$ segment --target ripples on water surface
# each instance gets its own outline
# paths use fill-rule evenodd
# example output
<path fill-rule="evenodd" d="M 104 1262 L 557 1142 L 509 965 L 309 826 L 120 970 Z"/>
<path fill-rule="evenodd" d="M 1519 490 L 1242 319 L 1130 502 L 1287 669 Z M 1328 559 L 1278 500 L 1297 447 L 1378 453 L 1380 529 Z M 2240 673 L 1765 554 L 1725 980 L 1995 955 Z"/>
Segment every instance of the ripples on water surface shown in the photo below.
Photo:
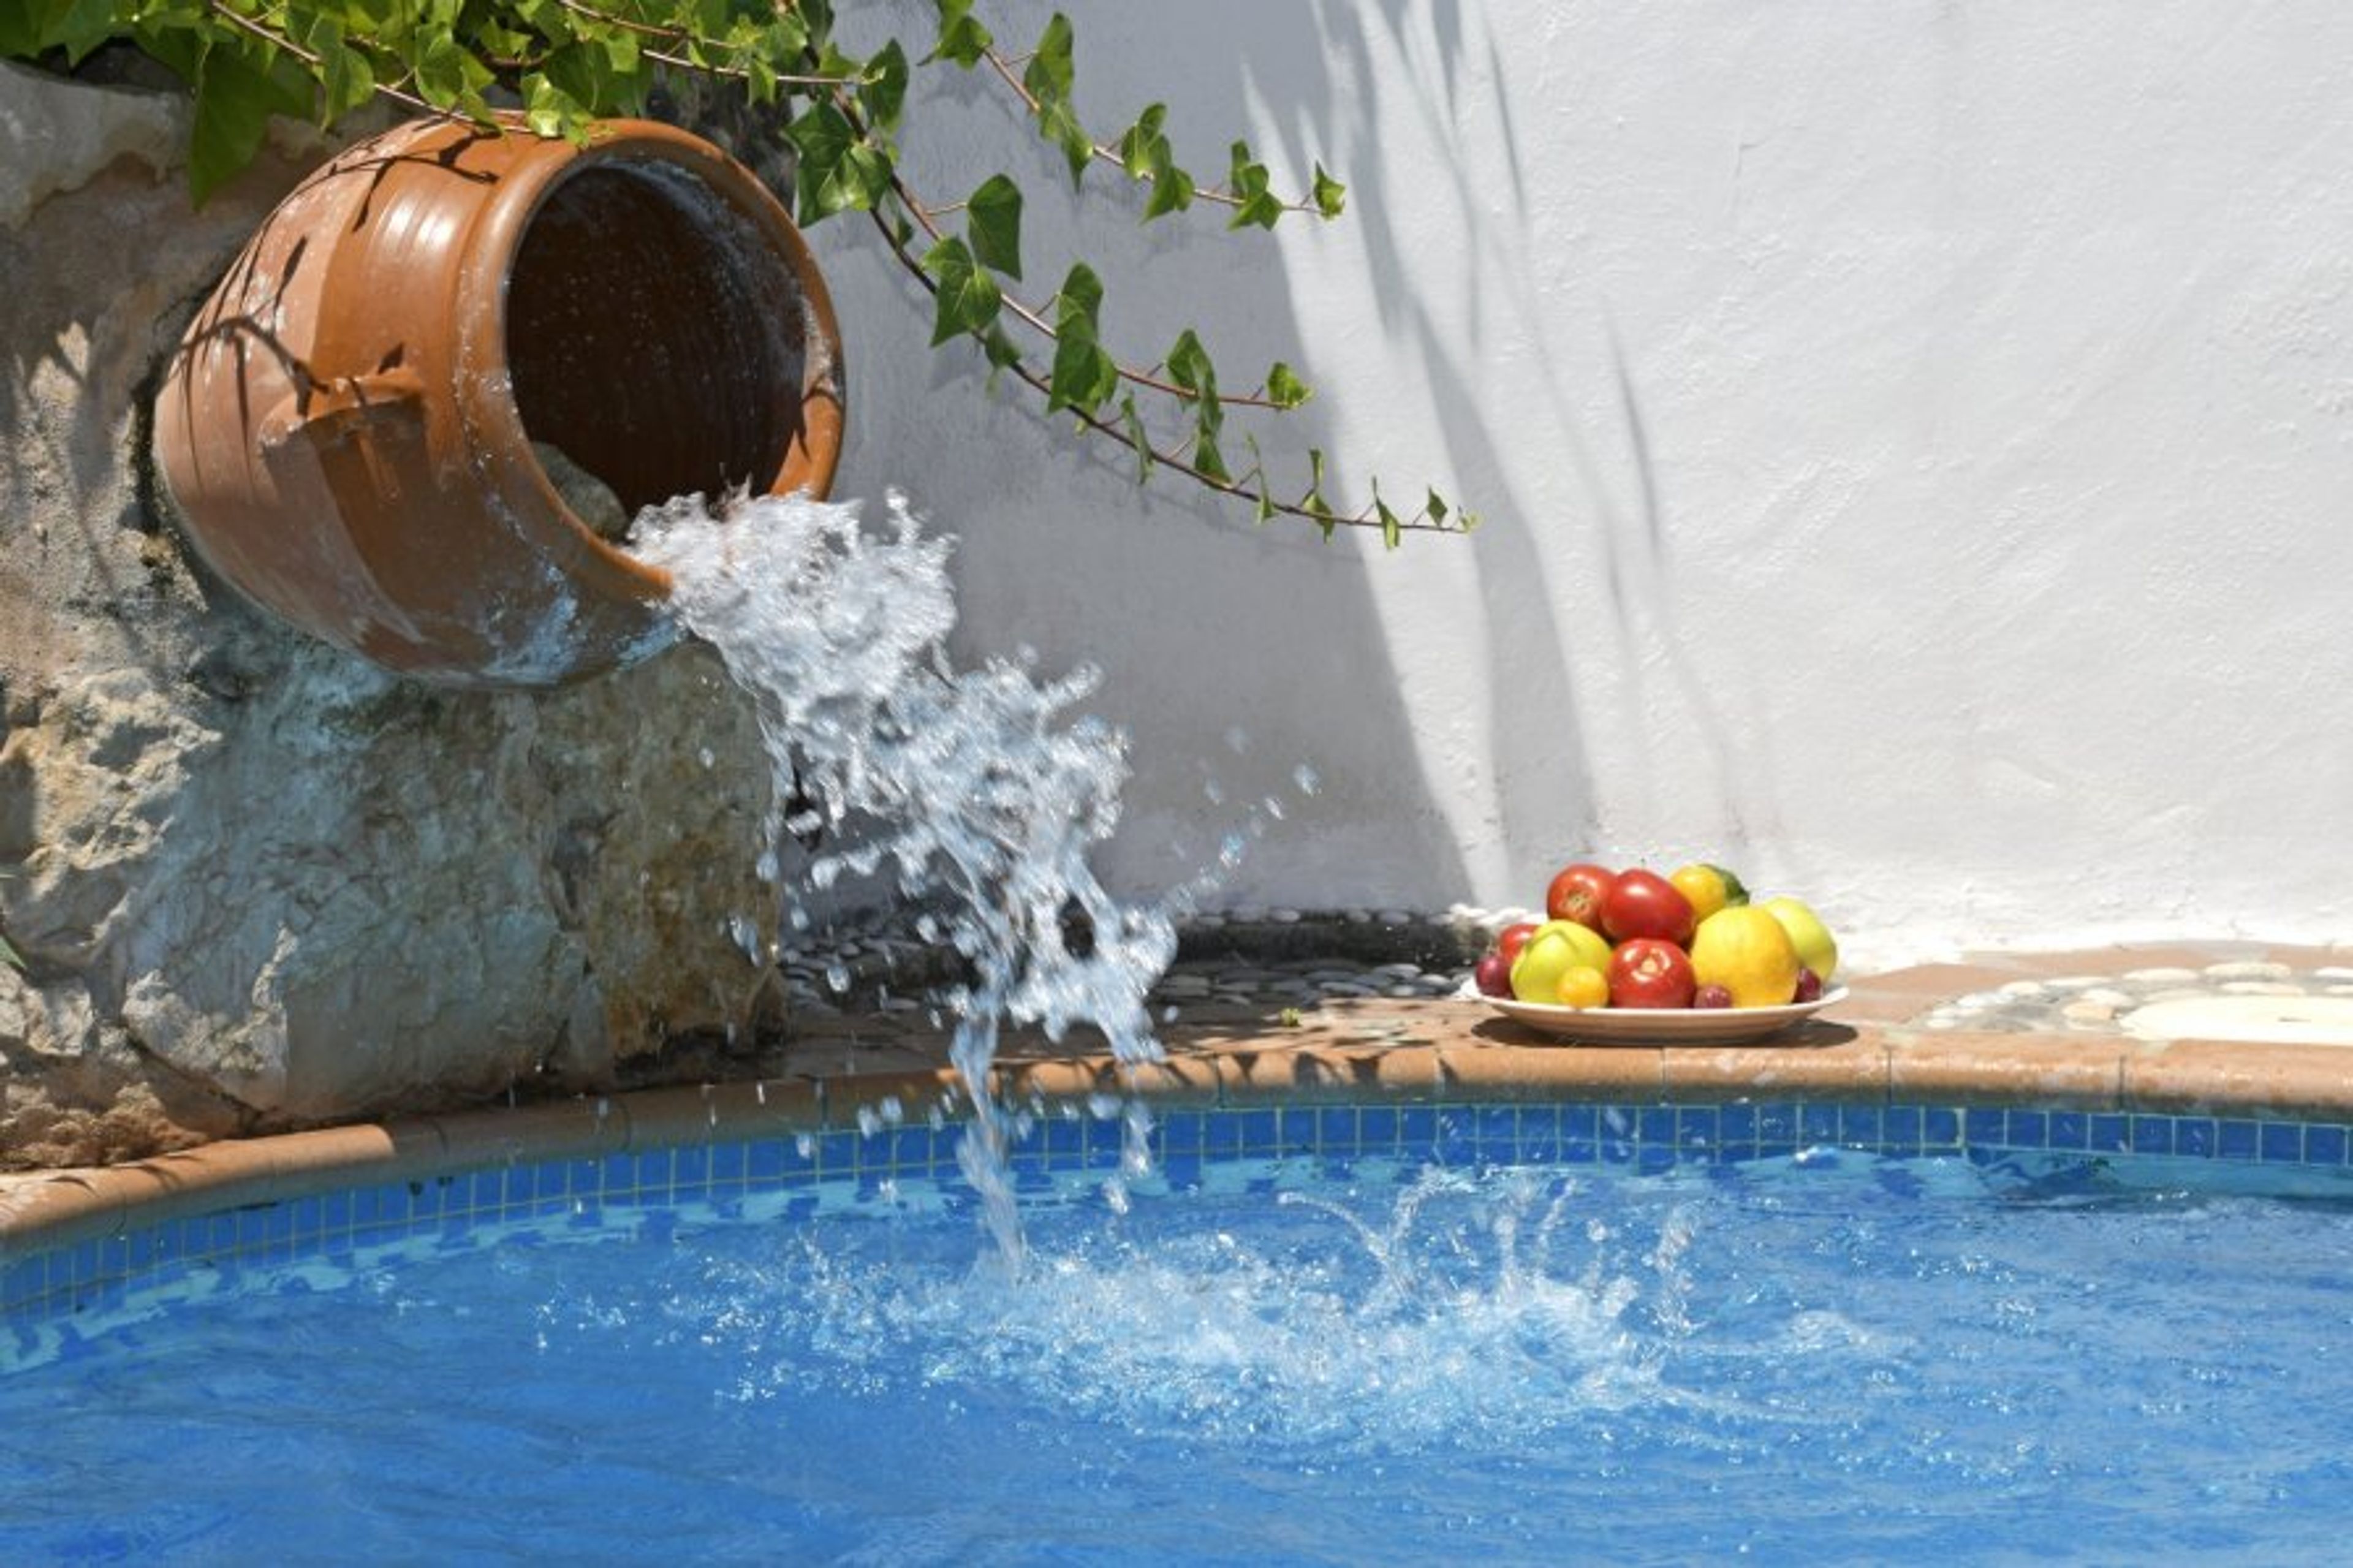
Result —
<path fill-rule="evenodd" d="M 635 1554 L 832 1562 L 1672 1560 L 1746 1551 L 1766 1560 L 1860 1560 L 1902 1553 L 2096 1558 L 2197 1551 L 2282 1560 L 2330 1554 L 2353 1480 L 2353 1376 L 2346 1359 L 2353 1212 L 2340 1205 L 2172 1194 L 2050 1195 L 1957 1162 L 1853 1157 L 1672 1171 L 1442 1170 L 1388 1161 L 1213 1166 L 1187 1194 L 1142 1182 L 1108 1202 L 1095 1175 L 1024 1207 L 1030 1251 L 1017 1275 L 976 1234 L 970 1193 L 926 1186 L 759 1198 L 722 1209 L 575 1215 L 537 1229 L 248 1274 L 214 1296 L 77 1329 L 61 1356 L 0 1379 L 0 1424 L 11 1434 L 0 1538 L 13 1560 L 123 1553 L 246 1559 L 316 1551 L 331 1528 L 339 1557 L 506 1552 L 592 1560 Z"/>

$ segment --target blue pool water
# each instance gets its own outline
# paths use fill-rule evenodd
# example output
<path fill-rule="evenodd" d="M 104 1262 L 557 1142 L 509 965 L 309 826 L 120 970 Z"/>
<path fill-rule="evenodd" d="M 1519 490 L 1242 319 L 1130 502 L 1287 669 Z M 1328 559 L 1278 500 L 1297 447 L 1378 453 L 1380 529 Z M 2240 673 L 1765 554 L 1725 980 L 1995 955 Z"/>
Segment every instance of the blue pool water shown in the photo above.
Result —
<path fill-rule="evenodd" d="M 1871 1112 L 1879 1138 L 1781 1142 L 1755 1131 L 1839 1126 L 1837 1107 L 1752 1108 L 1695 1140 L 1653 1107 L 1299 1113 L 1184 1113 L 1159 1128 L 1160 1172 L 1123 1177 L 1114 1125 L 1048 1123 L 1021 1167 L 1027 1265 L 1008 1275 L 944 1152 L 954 1131 L 688 1150 L 486 1173 L 194 1222 L 135 1247 L 144 1283 L 87 1286 L 14 1318 L 0 1381 L 0 1561 L 696 1560 L 867 1563 L 1795 1561 L 2334 1557 L 2353 1482 L 2353 1222 L 2340 1129 L 2280 1124 L 2336 1165 L 2260 1158 L 2287 1134 L 2254 1127 L 2245 1160 L 2221 1158 L 2224 1125 L 2167 1117 L 2139 1131 L 2168 1153 L 2052 1148 L 2047 1120 L 2032 1149 L 1969 1142 L 1974 1111 Z M 0 1271 L 21 1300 L 36 1276 L 21 1260 Z"/>

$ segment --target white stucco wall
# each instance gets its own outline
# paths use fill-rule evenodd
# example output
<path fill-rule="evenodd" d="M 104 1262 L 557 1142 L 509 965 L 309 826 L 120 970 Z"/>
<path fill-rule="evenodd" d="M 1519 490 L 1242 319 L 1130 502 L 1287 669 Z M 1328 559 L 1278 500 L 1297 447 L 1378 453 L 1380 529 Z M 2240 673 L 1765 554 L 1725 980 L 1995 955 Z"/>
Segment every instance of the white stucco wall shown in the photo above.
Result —
<path fill-rule="evenodd" d="M 1419 540 L 1387 557 L 1374 537 L 1266 530 L 1163 479 L 1139 496 L 1117 463 L 1063 440 L 1009 390 L 983 405 L 970 359 L 926 351 L 927 318 L 861 233 L 819 230 L 854 353 L 854 444 L 841 494 L 901 486 L 961 543 L 968 654 L 1035 647 L 1044 666 L 1102 665 L 1100 708 L 1131 729 L 1139 776 L 1111 875 L 1135 889 L 1187 875 L 1266 794 L 1286 803 L 1213 902 L 1325 906 L 1530 903 L 1562 860 L 1717 858 L 1818 903 L 1863 958 L 2128 933 L 2353 940 L 2346 847 L 2353 809 L 2353 8 L 2258 0 L 2033 5 L 1948 0 L 1569 5 L 1555 1 L 1079 4 L 1082 102 L 1103 132 L 1165 97 L 1181 157 L 1213 176 L 1239 132 L 1295 184 L 1319 157 L 1351 186 L 1347 219 L 1228 238 L 1209 217 L 1134 230 L 1134 202 L 1092 180 L 1085 242 L 1112 282 L 1107 331 L 1147 359 L 1196 321 L 1236 384 L 1278 355 L 1302 364 L 1320 394 L 1279 447 L 1324 446 L 1339 472 L 1411 496 L 1431 479 L 1488 517 L 1470 541 Z M 1010 162 L 1031 184 L 1029 292 L 1042 300 L 1062 274 L 1051 168 L 976 81 L 949 129 L 910 140 L 911 167 L 947 197 Z M 1288 782 L 1303 761 L 1322 781 L 1304 802 Z"/>

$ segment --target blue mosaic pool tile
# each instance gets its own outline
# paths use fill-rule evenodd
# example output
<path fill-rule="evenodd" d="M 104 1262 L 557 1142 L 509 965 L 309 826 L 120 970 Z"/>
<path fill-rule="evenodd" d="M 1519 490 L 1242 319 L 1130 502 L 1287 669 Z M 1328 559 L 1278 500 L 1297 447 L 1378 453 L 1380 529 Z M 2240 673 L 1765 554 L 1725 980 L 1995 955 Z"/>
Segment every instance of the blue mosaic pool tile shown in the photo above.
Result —
<path fill-rule="evenodd" d="M 2005 1112 L 2000 1108 L 1970 1108 L 1962 1113 L 1961 1142 L 1970 1145 L 1990 1146 L 2004 1144 L 2007 1139 Z"/>
<path fill-rule="evenodd" d="M 1757 1107 L 1752 1103 L 1730 1103 L 1715 1108 L 1718 1142 L 1727 1150 L 1744 1145 L 1753 1147 L 1757 1138 Z"/>
<path fill-rule="evenodd" d="M 711 1146 L 707 1152 L 710 1182 L 714 1189 L 733 1190 L 743 1186 L 745 1177 L 745 1161 L 747 1147 L 744 1142 L 727 1141 Z"/>
<path fill-rule="evenodd" d="M 1155 1130 L 1155 1147 L 1165 1154 L 1173 1155 L 1181 1152 L 1198 1154 L 1205 1146 L 1206 1121 L 1203 1113 L 1197 1110 L 1180 1109 L 1167 1111 L 1161 1118 Z"/>
<path fill-rule="evenodd" d="M 1517 1162 L 1531 1164 L 1552 1164 L 1559 1162 L 1562 1141 L 1556 1108 L 1549 1105 L 1532 1105 L 1521 1108 L 1517 1137 Z"/>
<path fill-rule="evenodd" d="M 795 1158 L 792 1141 L 785 1139 L 763 1139 L 746 1144 L 744 1154 L 744 1180 L 749 1186 L 765 1187 L 776 1184 L 784 1178 L 788 1165 L 788 1159 Z"/>
<path fill-rule="evenodd" d="M 815 1171 L 818 1175 L 853 1174 L 860 1169 L 860 1138 L 854 1133 L 844 1130 L 820 1134 L 815 1141 Z"/>
<path fill-rule="evenodd" d="M 1796 1142 L 1799 1135 L 1799 1107 L 1791 1102 L 1769 1101 L 1759 1104 L 1756 1109 L 1756 1134 L 1758 1144 L 1790 1145 Z"/>
<path fill-rule="evenodd" d="M 1152 1130 L 1164 1179 L 1177 1187 L 1200 1182 L 1206 1162 L 1241 1155 L 1318 1159 L 1338 1171 L 1366 1152 L 1466 1163 L 1602 1162 L 1648 1173 L 1685 1163 L 1787 1155 L 1800 1147 L 1831 1143 L 1888 1155 L 1962 1151 L 1996 1161 L 2014 1152 L 2132 1152 L 2343 1169 L 2353 1155 L 2353 1130 L 2339 1124 L 2113 1112 L 1768 1101 L 1715 1106 L 1589 1103 L 1467 1106 L 1316 1106 L 1172 1110 Z M 732 1203 L 745 1185 L 786 1192 L 821 1177 L 849 1177 L 867 1194 L 903 1174 L 952 1173 L 960 1128 L 923 1126 L 662 1149 L 371 1186 L 182 1219 L 31 1257 L 0 1260 L 0 1310 L 19 1318 L 120 1299 L 132 1281 L 145 1286 L 197 1270 L 280 1261 L 425 1232 L 462 1246 L 475 1225 L 539 1208 L 595 1228 L 613 1204 L 631 1207 L 645 1226 L 670 1223 L 660 1205 L 678 1198 Z M 1117 1117 L 1043 1119 L 1023 1142 L 1016 1186 L 1042 1193 L 1080 1165 L 1111 1166 L 1120 1156 L 1124 1123 Z M 814 1194 L 787 1206 L 794 1216 L 816 1213 Z"/>
<path fill-rule="evenodd" d="M 1921 1108 L 1915 1106 L 1892 1106 L 1884 1109 L 1881 1115 L 1882 1133 L 1888 1152 L 1908 1156 L 1921 1153 L 1923 1144 L 1923 1116 Z"/>
<path fill-rule="evenodd" d="M 1843 1146 L 1876 1149 L 1881 1146 L 1883 1137 L 1882 1107 L 1871 1105 L 1841 1105 L 1839 1109 L 1839 1124 L 1838 1142 Z"/>
<path fill-rule="evenodd" d="M 1833 1144 L 1839 1140 L 1839 1118 L 1840 1109 L 1837 1105 L 1808 1102 L 1799 1106 L 1799 1139 L 1808 1145 Z"/>
<path fill-rule="evenodd" d="M 1321 1107 L 1314 1111 L 1316 1143 L 1319 1150 L 1345 1151 L 1353 1153 L 1360 1148 L 1359 1132 L 1356 1108 L 1352 1106 Z"/>
<path fill-rule="evenodd" d="M 1950 1151 L 1958 1149 L 1962 1142 L 1962 1113 L 1956 1108 L 1925 1107 L 1922 1111 L 1921 1140 L 1924 1150 Z"/>
<path fill-rule="evenodd" d="M 1519 1160 L 1518 1107 L 1511 1105 L 1481 1106 L 1472 1115 L 1472 1139 L 1474 1159 L 1482 1164 L 1510 1164 Z"/>
<path fill-rule="evenodd" d="M 1050 1159 L 1074 1164 L 1084 1155 L 1088 1133 L 1085 1125 L 1074 1116 L 1055 1116 L 1045 1120 L 1034 1136 L 1042 1143 L 1043 1150 Z"/>
<path fill-rule="evenodd" d="M 881 1142 L 886 1145 L 888 1167 L 897 1172 L 929 1173 L 938 1166 L 940 1154 L 935 1134 L 927 1125 L 894 1128 Z M 1048 1122 L 1048 1152 L 1050 1156 L 1056 1152 L 1050 1134 L 1057 1123 Z"/>
<path fill-rule="evenodd" d="M 1673 1149 L 1675 1142 L 1676 1122 L 1676 1108 L 1672 1106 L 1644 1106 L 1633 1110 L 1631 1135 L 1638 1146 Z"/>

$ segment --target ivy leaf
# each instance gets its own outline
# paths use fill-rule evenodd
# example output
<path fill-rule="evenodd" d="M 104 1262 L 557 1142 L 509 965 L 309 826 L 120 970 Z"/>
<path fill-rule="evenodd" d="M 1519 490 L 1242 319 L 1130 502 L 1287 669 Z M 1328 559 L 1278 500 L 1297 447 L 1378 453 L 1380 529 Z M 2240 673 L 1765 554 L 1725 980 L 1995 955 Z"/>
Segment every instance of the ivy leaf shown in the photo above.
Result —
<path fill-rule="evenodd" d="M 1299 406 L 1312 397 L 1313 390 L 1283 362 L 1276 362 L 1270 370 L 1267 380 L 1267 397 L 1276 407 L 1288 410 Z"/>
<path fill-rule="evenodd" d="M 1375 510 L 1380 525 L 1385 548 L 1393 551 L 1402 543 L 1402 521 L 1380 496 L 1377 479 L 1372 486 Z"/>
<path fill-rule="evenodd" d="M 1023 83 L 1032 95 L 1041 100 L 1068 99 L 1074 85 L 1073 30 L 1067 16 L 1056 11 L 1041 36 L 1024 71 Z"/>
<path fill-rule="evenodd" d="M 245 168 L 259 152 L 271 114 L 307 115 L 312 108 L 311 94 L 290 79 L 281 80 L 270 68 L 280 60 L 291 61 L 237 40 L 214 39 L 198 57 L 194 85 L 195 103 L 190 151 L 190 179 L 193 200 L 200 205 L 218 186 Z"/>
<path fill-rule="evenodd" d="M 190 178 L 194 201 L 200 205 L 222 184 L 244 168 L 258 152 L 266 133 L 269 110 L 261 94 L 261 75 L 244 61 L 232 46 L 216 43 L 200 58 L 195 86 L 195 110 L 190 150 Z"/>
<path fill-rule="evenodd" d="M 901 44 L 894 38 L 866 62 L 865 79 L 858 89 L 859 101 L 870 123 L 883 131 L 894 130 L 899 123 L 909 81 L 909 66 Z"/>
<path fill-rule="evenodd" d="M 1330 539 L 1337 526 L 1335 514 L 1322 493 L 1325 457 L 1320 448 L 1311 448 L 1308 455 L 1311 471 L 1311 484 L 1300 505 L 1320 524 L 1324 539 Z"/>
<path fill-rule="evenodd" d="M 1222 426 L 1222 405 L 1219 398 L 1214 364 L 1191 328 L 1184 329 L 1169 353 L 1166 367 L 1171 379 L 1196 405 L 1196 424 L 1204 434 L 1214 437 Z"/>
<path fill-rule="evenodd" d="M 1133 391 L 1123 395 L 1120 403 L 1120 416 L 1123 430 L 1137 458 L 1136 483 L 1140 486 L 1147 482 L 1154 464 L 1154 452 L 1141 417 Z"/>
<path fill-rule="evenodd" d="M 986 26 L 970 15 L 972 0 L 937 0 L 939 26 L 934 46 L 924 63 L 945 59 L 969 70 L 984 57 L 995 40 Z"/>
<path fill-rule="evenodd" d="M 1080 123 L 1068 98 L 1041 101 L 1039 115 L 1040 135 L 1061 149 L 1071 171 L 1074 187 L 1079 184 L 1092 156 L 1092 142 Z"/>
<path fill-rule="evenodd" d="M 1124 168 L 1131 179 L 1141 181 L 1149 177 L 1169 156 L 1168 142 L 1160 130 L 1166 115 L 1166 105 L 1155 102 L 1143 110 L 1135 123 L 1124 133 L 1119 145 Z"/>
<path fill-rule="evenodd" d="M 537 135 L 552 138 L 565 135 L 577 142 L 584 140 L 589 114 L 576 100 L 554 84 L 544 74 L 533 72 L 523 79 L 526 124 Z"/>
<path fill-rule="evenodd" d="M 993 372 L 1008 368 L 1019 363 L 1021 356 L 1019 349 L 999 325 L 991 325 L 983 335 L 983 348 Z"/>
<path fill-rule="evenodd" d="M 1331 177 L 1319 163 L 1315 165 L 1313 190 L 1313 200 L 1319 214 L 1327 220 L 1340 216 L 1345 207 L 1345 186 Z"/>
<path fill-rule="evenodd" d="M 1231 483 L 1231 478 L 1212 432 L 1203 429 L 1197 432 L 1192 466 L 1201 473 L 1222 483 Z"/>
<path fill-rule="evenodd" d="M 1099 278 L 1082 262 L 1071 268 L 1057 298 L 1056 324 L 1057 347 L 1050 379 L 1049 411 L 1068 407 L 1091 415 L 1102 407 L 1118 388 L 1117 364 L 1100 346 L 1099 316 L 1103 289 Z"/>
<path fill-rule="evenodd" d="M 1425 505 L 1425 511 L 1433 523 L 1442 527 L 1449 514 L 1448 503 L 1432 489 L 1429 491 Z"/>
<path fill-rule="evenodd" d="M 786 130 L 799 156 L 796 172 L 796 199 L 805 226 L 845 210 L 868 210 L 891 188 L 892 166 L 882 150 L 857 134 L 845 114 L 830 100 L 820 99 Z"/>
<path fill-rule="evenodd" d="M 32 0 L 31 5 L 2 7 L 11 15 L 0 16 L 0 56 L 28 58 L 53 47 L 64 49 L 69 66 L 78 66 L 91 51 L 116 35 L 116 5 L 109 0 Z"/>
<path fill-rule="evenodd" d="M 1073 37 L 1070 21 L 1062 13 L 1053 14 L 1023 73 L 1023 87 L 1037 102 L 1039 134 L 1049 142 L 1060 147 L 1070 166 L 1074 186 L 1081 181 L 1092 154 L 1092 143 L 1077 119 L 1071 97 L 1074 78 Z"/>
<path fill-rule="evenodd" d="M 1197 188 L 1190 174 L 1164 157 L 1152 169 L 1152 192 L 1143 215 L 1145 221 L 1189 208 Z"/>
<path fill-rule="evenodd" d="M 460 112 L 478 121 L 488 121 L 491 114 L 480 93 L 493 79 L 488 67 L 455 37 L 445 23 L 422 34 L 423 47 L 408 61 L 418 95 L 434 107 L 446 112 Z"/>
<path fill-rule="evenodd" d="M 618 27 L 592 36 L 602 49 L 612 74 L 618 79 L 633 76 L 638 68 L 640 58 L 637 36 L 633 32 Z"/>
<path fill-rule="evenodd" d="M 982 264 L 1012 278 L 1020 278 L 1019 233 L 1023 199 L 1019 186 L 1001 173 L 992 176 L 973 192 L 966 203 L 966 226 L 974 254 Z"/>
<path fill-rule="evenodd" d="M 1227 226 L 1229 229 L 1252 225 L 1272 229 L 1283 212 L 1282 203 L 1270 192 L 1270 175 L 1265 166 L 1252 159 L 1247 142 L 1237 142 L 1232 144 L 1229 185 L 1238 204 Z"/>
<path fill-rule="evenodd" d="M 330 40 L 323 39 L 315 47 L 322 89 L 321 124 L 332 125 L 373 99 L 377 82 L 370 61 L 364 53 L 346 45 L 339 36 Z"/>
<path fill-rule="evenodd" d="M 976 262 L 964 241 L 950 236 L 937 242 L 923 258 L 923 268 L 934 276 L 939 285 L 935 298 L 935 323 L 931 343 L 934 348 L 959 335 L 986 332 L 995 322 L 1001 307 L 1001 294 L 992 276 Z"/>

